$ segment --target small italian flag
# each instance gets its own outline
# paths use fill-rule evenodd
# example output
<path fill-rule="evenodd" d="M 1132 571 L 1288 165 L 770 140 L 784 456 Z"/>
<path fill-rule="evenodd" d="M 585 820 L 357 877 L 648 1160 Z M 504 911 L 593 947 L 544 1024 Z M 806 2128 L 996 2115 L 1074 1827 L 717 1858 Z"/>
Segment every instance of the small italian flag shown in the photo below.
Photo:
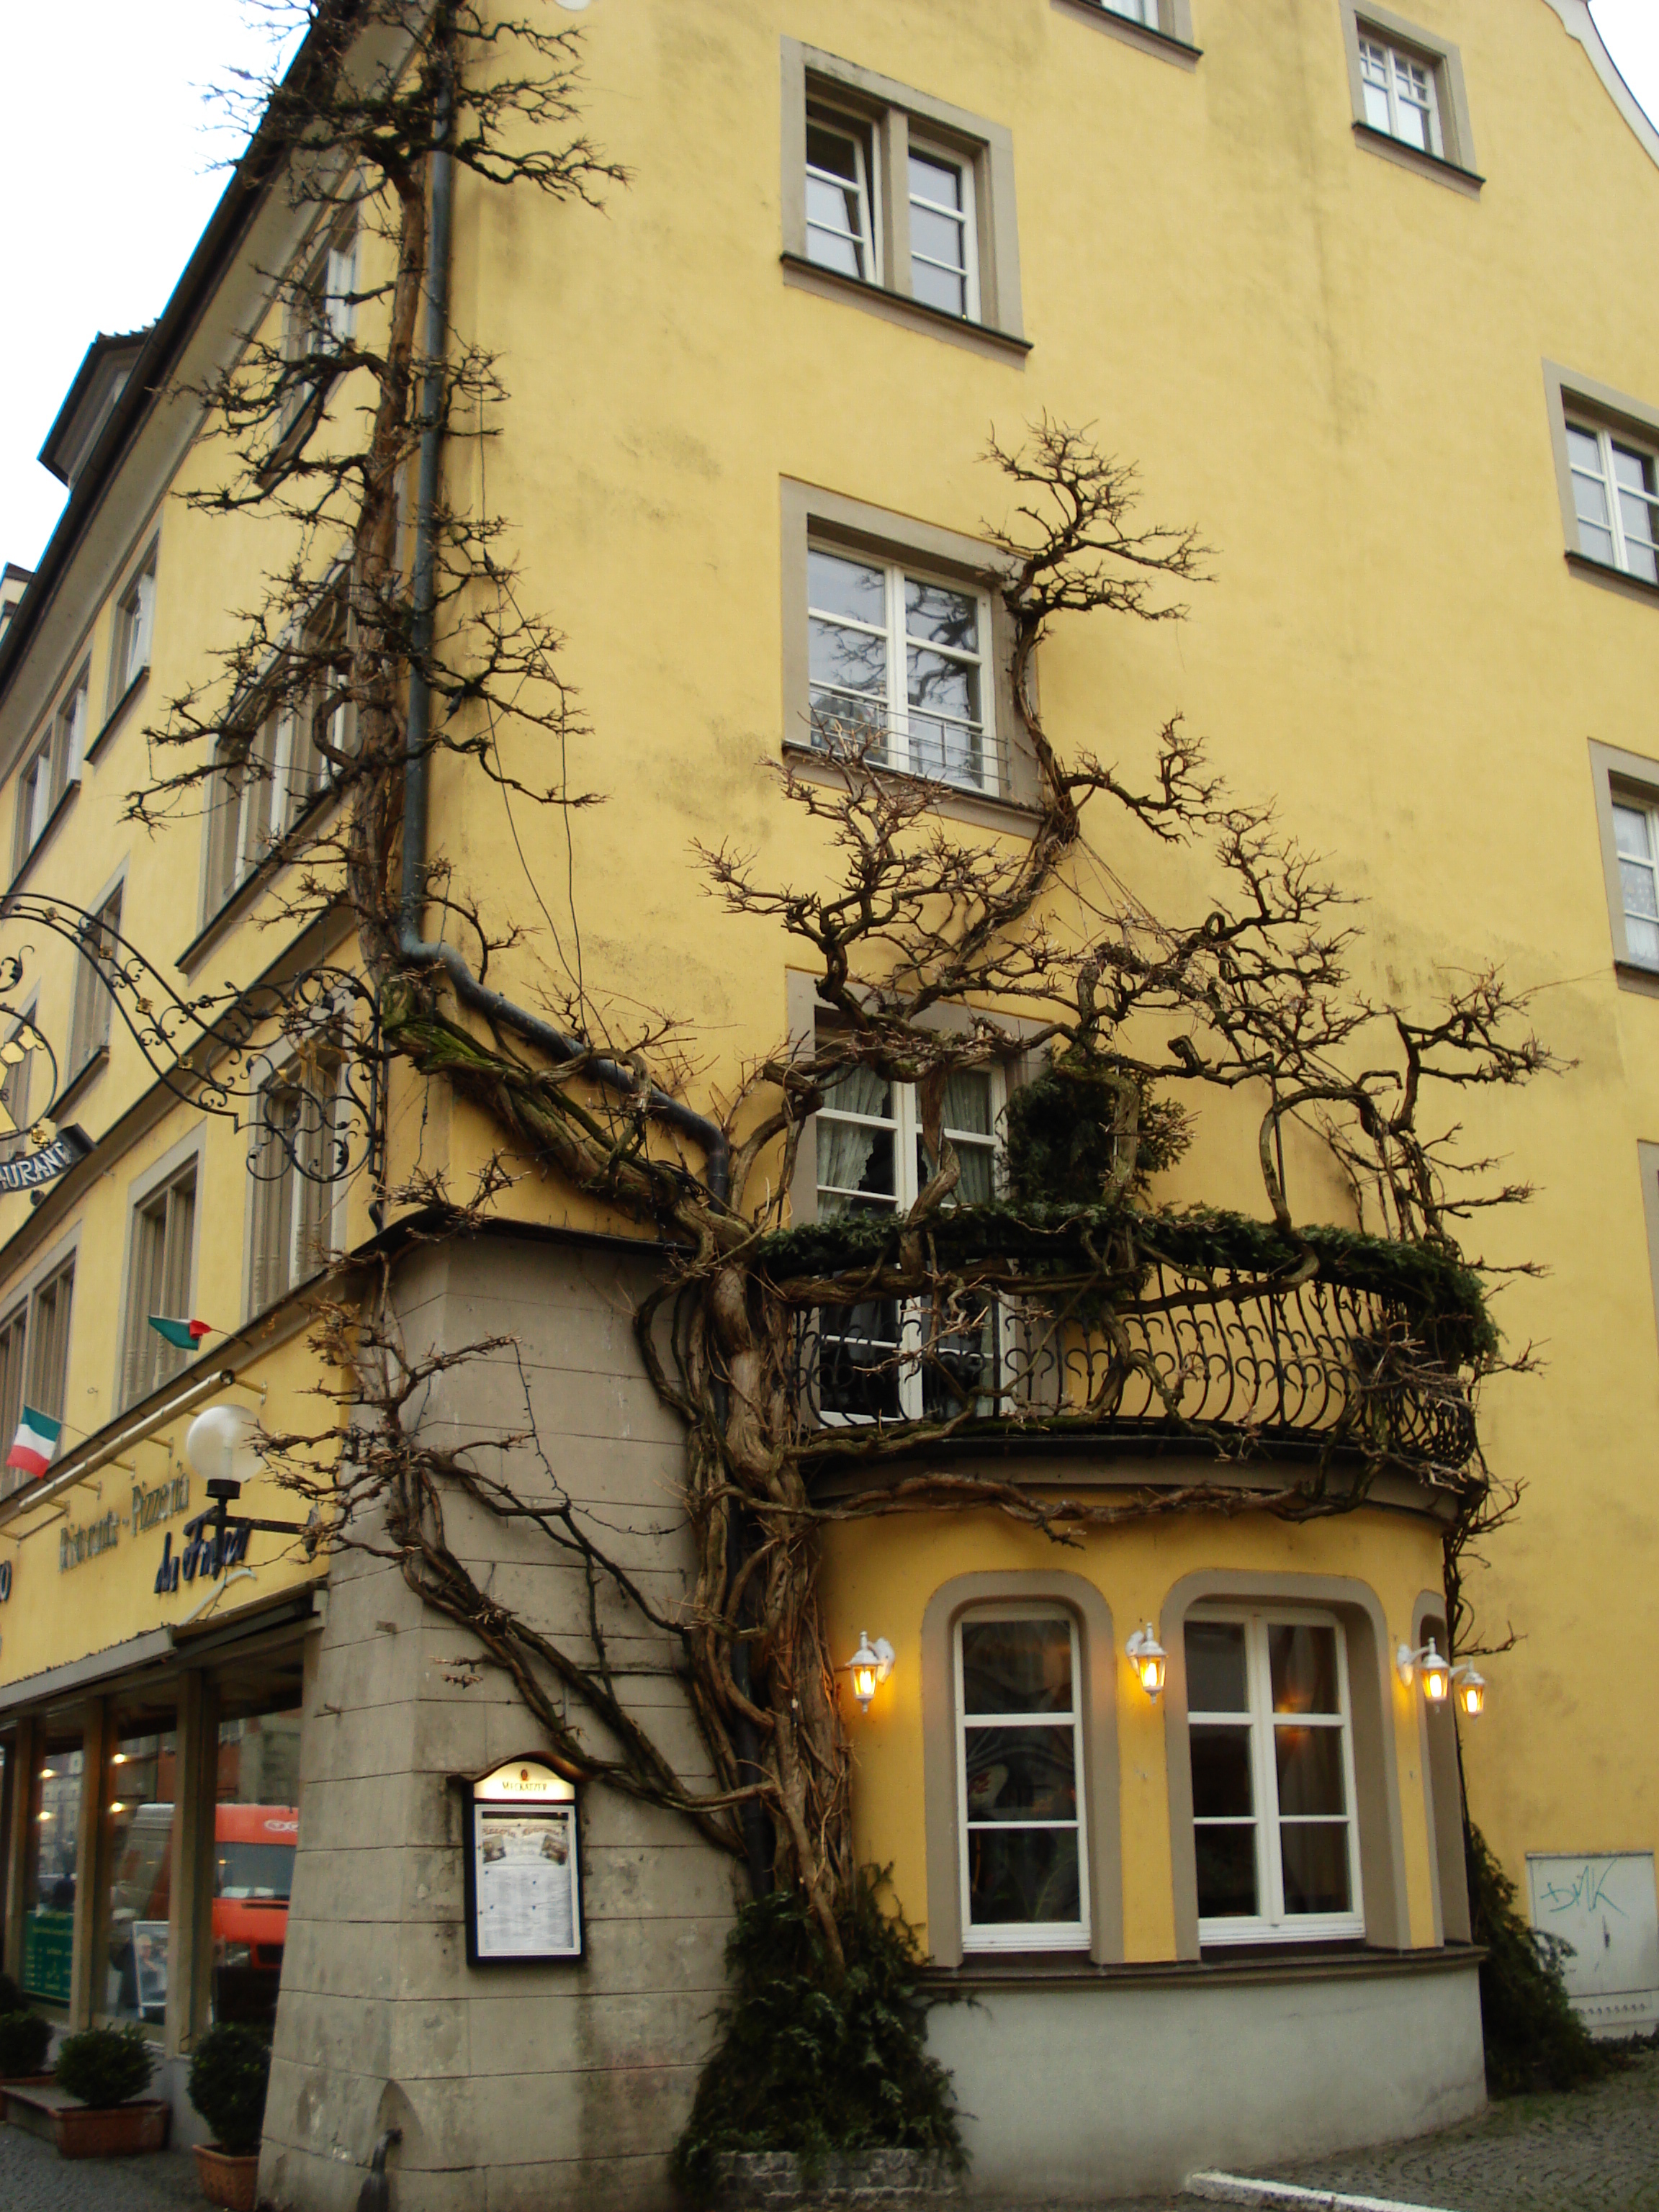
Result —
<path fill-rule="evenodd" d="M 21 1421 L 6 1463 L 8 1468 L 24 1470 L 30 1477 L 44 1476 L 55 1455 L 63 1424 L 44 1413 L 24 1406 Z"/>
<path fill-rule="evenodd" d="M 205 1336 L 215 1332 L 211 1325 L 200 1319 L 184 1320 L 153 1316 L 149 1317 L 149 1326 L 175 1347 L 190 1351 Z"/>

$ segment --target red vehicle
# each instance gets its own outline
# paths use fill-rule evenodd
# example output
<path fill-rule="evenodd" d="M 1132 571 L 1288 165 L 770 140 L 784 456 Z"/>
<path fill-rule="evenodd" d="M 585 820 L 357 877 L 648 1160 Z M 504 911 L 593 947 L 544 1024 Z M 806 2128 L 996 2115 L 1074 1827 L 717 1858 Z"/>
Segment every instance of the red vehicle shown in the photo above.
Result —
<path fill-rule="evenodd" d="M 211 1925 L 214 1941 L 214 2008 L 217 2019 L 266 2020 L 273 2011 L 284 1945 L 299 1820 L 297 1808 L 222 1802 L 216 1808 Z M 143 2018 L 161 2018 L 165 2003 L 165 1931 L 168 1916 L 173 1806 L 166 1802 L 138 1806 L 123 1838 L 112 1899 L 110 1937 L 110 2002 Z"/>

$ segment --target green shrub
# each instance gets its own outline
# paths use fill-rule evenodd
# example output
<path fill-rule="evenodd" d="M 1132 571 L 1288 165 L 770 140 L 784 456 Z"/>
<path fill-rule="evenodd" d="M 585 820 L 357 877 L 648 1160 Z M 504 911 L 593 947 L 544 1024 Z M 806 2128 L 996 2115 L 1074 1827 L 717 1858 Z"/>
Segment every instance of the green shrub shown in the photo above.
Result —
<path fill-rule="evenodd" d="M 20 2008 L 0 2012 L 0 2078 L 16 2080 L 43 2073 L 52 2033 L 51 2024 L 45 2017 Z"/>
<path fill-rule="evenodd" d="M 800 1892 L 782 1890 L 740 1907 L 725 1959 L 732 1987 L 720 2009 L 720 2040 L 702 2070 L 690 2120 L 672 2155 L 673 2176 L 694 2205 L 707 2204 L 714 2193 L 723 2153 L 785 2150 L 799 2154 L 809 2175 L 832 2153 L 895 2147 L 936 2153 L 959 2172 L 965 2165 L 949 2074 L 923 2047 L 925 2002 L 915 1984 L 922 1958 L 909 1924 L 883 1911 L 877 1898 L 885 1875 L 868 1869 L 859 1875 L 852 1911 L 839 1930 L 846 1960 L 845 1975 L 835 1979 L 820 1932 Z"/>
<path fill-rule="evenodd" d="M 137 2023 L 129 2023 L 119 2028 L 94 2027 L 65 2039 L 59 2048 L 56 2069 L 58 2087 L 90 2107 L 104 2109 L 122 2105 L 140 2097 L 149 2084 L 155 2061 L 152 2048 Z"/>
<path fill-rule="evenodd" d="M 1473 1940 L 1486 1950 L 1479 1971 L 1487 2083 L 1494 2095 L 1571 2088 L 1602 2077 L 1614 2063 L 1589 2034 L 1565 1994 L 1561 1965 L 1571 1947 L 1533 1930 L 1515 1908 L 1516 1888 L 1472 1822 L 1465 1836 Z"/>
<path fill-rule="evenodd" d="M 269 2041 L 254 2028 L 240 2023 L 224 2023 L 211 2027 L 202 2036 L 192 2060 L 189 2079 L 189 2097 L 222 2150 L 233 2156 L 253 2156 L 260 2147 L 270 2059 Z"/>

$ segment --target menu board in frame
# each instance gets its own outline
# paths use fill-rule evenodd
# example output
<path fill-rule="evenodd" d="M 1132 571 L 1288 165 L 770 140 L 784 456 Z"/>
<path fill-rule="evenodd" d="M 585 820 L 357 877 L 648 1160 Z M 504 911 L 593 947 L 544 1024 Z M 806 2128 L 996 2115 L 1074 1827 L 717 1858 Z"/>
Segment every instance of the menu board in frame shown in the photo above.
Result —
<path fill-rule="evenodd" d="M 541 1760 L 529 1757 L 511 1759 L 468 1785 L 466 1794 L 465 1902 L 468 1963 L 473 1966 L 581 1959 L 584 1947 L 575 1784 Z"/>

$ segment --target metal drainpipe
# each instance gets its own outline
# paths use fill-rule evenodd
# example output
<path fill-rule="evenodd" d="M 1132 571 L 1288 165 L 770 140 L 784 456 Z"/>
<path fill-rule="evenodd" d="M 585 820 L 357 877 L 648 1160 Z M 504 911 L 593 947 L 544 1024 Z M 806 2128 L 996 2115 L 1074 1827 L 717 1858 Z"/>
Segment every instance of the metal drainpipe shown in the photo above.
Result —
<path fill-rule="evenodd" d="M 447 146 L 453 104 L 448 57 L 437 96 L 440 143 L 434 155 L 422 416 L 413 564 L 413 634 L 405 746 L 405 781 L 401 885 L 397 939 L 399 957 L 411 966 L 442 966 L 459 1001 L 531 1042 L 557 1064 L 586 1056 L 588 1046 L 480 984 L 455 946 L 421 936 L 428 816 L 430 692 L 423 668 L 432 636 L 434 604 L 434 515 L 438 495 L 453 220 L 453 161 Z M 686 1135 L 704 1151 L 706 1187 L 720 1203 L 730 1196 L 730 1150 L 726 1134 L 716 1124 L 654 1085 L 645 1091 L 646 1109 L 653 1118 Z M 638 1098 L 641 1086 L 635 1073 L 605 1056 L 587 1063 L 593 1079 L 627 1097 Z"/>

